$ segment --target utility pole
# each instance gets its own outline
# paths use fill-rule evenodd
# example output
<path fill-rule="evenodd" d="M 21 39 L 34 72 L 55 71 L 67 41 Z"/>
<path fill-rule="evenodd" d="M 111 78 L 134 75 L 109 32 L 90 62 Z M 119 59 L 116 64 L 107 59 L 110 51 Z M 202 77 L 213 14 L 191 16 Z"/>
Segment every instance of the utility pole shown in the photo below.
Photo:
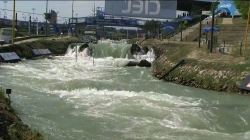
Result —
<path fill-rule="evenodd" d="M 48 24 L 47 26 L 48 20 L 47 21 L 48 15 L 48 0 L 46 0 L 46 17 L 44 18 L 46 18 L 45 31 L 45 35 L 47 35 L 47 28 Z"/>
<path fill-rule="evenodd" d="M 57 13 L 56 18 L 56 25 L 58 22 L 58 15 L 59 11 L 55 12 Z"/>
<path fill-rule="evenodd" d="M 249 4 L 248 14 L 248 18 L 247 22 L 245 35 L 244 44 L 244 53 L 243 53 L 245 57 L 246 53 L 247 41 L 248 43 L 247 39 L 248 40 L 249 29 L 250 19 L 250 6 Z"/>
<path fill-rule="evenodd" d="M 215 12 L 214 6 L 215 8 L 214 4 L 214 0 L 212 3 L 212 24 L 211 35 L 210 48 L 210 52 L 214 51 L 213 50 L 213 46 L 214 36 L 213 37 L 214 29 L 214 18 L 215 14 L 214 10 Z M 215 1 L 218 2 L 218 1 L 219 0 Z"/>
<path fill-rule="evenodd" d="M 94 4 L 94 18 L 96 17 L 96 13 L 95 6 L 95 2 Z"/>
<path fill-rule="evenodd" d="M 14 46 L 15 32 L 15 6 L 16 0 L 14 0 L 13 3 L 13 13 L 12 26 L 12 46 Z"/>
<path fill-rule="evenodd" d="M 74 0 L 72 0 L 72 18 L 70 22 L 69 21 L 69 26 L 74 24 L 72 24 L 73 22 L 74 7 Z M 71 34 L 72 36 L 73 34 L 73 28 Z M 72 28 L 72 27 L 71 26 L 71 28 Z"/>
<path fill-rule="evenodd" d="M 74 10 L 74 0 L 72 0 L 72 17 L 71 24 L 73 22 L 73 18 Z"/>
<path fill-rule="evenodd" d="M 34 16 L 34 12 L 35 8 L 32 8 L 33 12 L 33 21 L 35 21 Z"/>
<path fill-rule="evenodd" d="M 4 8 L 4 19 L 7 19 L 6 7 L 6 3 L 9 1 L 5 0 L 3 1 L 5 5 Z"/>
<path fill-rule="evenodd" d="M 77 17 L 78 13 L 77 15 L 76 13 L 76 19 Z"/>
<path fill-rule="evenodd" d="M 31 33 L 31 16 L 29 16 L 29 21 L 28 34 L 30 37 Z"/>
<path fill-rule="evenodd" d="M 201 41 L 201 35 L 202 21 L 202 13 L 200 16 L 200 23 L 199 27 L 200 25 L 199 30 L 199 41 L 198 39 L 199 43 L 199 47 L 200 47 Z"/>

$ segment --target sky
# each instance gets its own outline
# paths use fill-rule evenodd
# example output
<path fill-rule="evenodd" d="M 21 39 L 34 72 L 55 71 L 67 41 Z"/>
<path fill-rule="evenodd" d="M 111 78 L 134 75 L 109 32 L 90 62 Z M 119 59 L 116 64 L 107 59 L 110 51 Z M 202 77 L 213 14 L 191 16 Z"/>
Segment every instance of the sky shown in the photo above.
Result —
<path fill-rule="evenodd" d="M 33 19 L 33 12 L 32 8 L 35 8 L 34 13 L 34 18 L 38 17 L 38 21 L 44 21 L 44 15 L 43 15 L 46 11 L 46 0 L 25 0 L 16 0 L 16 11 L 28 12 L 26 13 L 17 12 L 17 16 L 18 20 L 25 20 L 25 15 L 27 21 L 29 14 Z M 52 9 L 57 12 L 59 12 L 58 15 L 58 22 L 64 22 L 64 21 L 68 20 L 68 18 L 72 16 L 72 0 L 66 0 L 62 1 L 56 0 L 48 0 L 48 10 Z M 96 1 L 92 0 L 74 0 L 74 17 L 75 17 L 77 13 L 77 17 L 81 17 L 90 16 L 95 3 L 96 8 L 97 7 L 104 7 L 104 1 L 100 1 L 100 0 Z M 0 15 L 1 13 L 0 17 L 3 18 L 4 14 L 3 8 L 4 10 L 5 6 L 5 5 L 4 1 L 7 1 L 6 5 L 6 9 L 10 11 L 6 11 L 8 19 L 12 19 L 13 11 L 13 0 L 4 0 L 0 0 Z M 66 18 L 61 18 L 64 17 Z"/>
<path fill-rule="evenodd" d="M 38 18 L 38 21 L 41 22 L 45 21 L 44 16 L 45 11 L 46 13 L 46 0 L 16 0 L 16 4 L 17 18 L 19 20 L 26 20 L 27 22 L 29 15 L 33 20 L 33 8 L 35 9 L 34 12 L 34 18 Z M 70 17 L 72 17 L 72 0 L 48 0 L 48 10 L 52 9 L 57 12 L 58 12 L 58 22 L 61 23 L 65 22 Z M 95 7 L 104 7 L 105 3 L 104 0 L 74 0 L 74 17 L 83 17 L 90 16 L 95 4 Z M 6 11 L 8 19 L 12 19 L 13 9 L 13 0 L 0 0 L 0 18 L 3 18 L 5 5 L 4 1 L 7 1 L 6 6 L 7 11 Z M 201 0 L 204 1 L 211 1 L 209 0 Z M 176 13 L 179 14 L 179 12 Z"/>

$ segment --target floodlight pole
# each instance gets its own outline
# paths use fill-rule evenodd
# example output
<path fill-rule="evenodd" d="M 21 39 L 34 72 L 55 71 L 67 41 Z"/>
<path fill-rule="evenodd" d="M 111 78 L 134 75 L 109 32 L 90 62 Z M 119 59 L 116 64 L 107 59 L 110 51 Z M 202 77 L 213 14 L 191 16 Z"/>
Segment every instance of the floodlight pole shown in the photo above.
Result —
<path fill-rule="evenodd" d="M 48 0 L 46 0 L 46 13 L 45 18 L 46 18 L 45 31 L 45 33 L 46 37 L 48 33 L 47 32 L 47 28 L 48 24 L 47 26 L 48 22 Z"/>
<path fill-rule="evenodd" d="M 202 15 L 200 15 L 200 21 L 199 34 L 199 41 L 198 39 L 199 43 L 199 47 L 200 47 L 201 41 L 201 34 L 202 22 Z"/>
<path fill-rule="evenodd" d="M 14 45 L 15 33 L 15 16 L 16 18 L 15 13 L 15 6 L 16 0 L 14 0 L 13 3 L 13 14 L 12 27 L 12 47 Z"/>
<path fill-rule="evenodd" d="M 214 10 L 215 12 L 214 5 L 214 0 L 212 3 L 212 24 L 211 35 L 210 48 L 210 52 L 214 51 L 213 50 L 213 43 L 214 39 L 213 35 L 214 31 L 214 18 L 215 14 Z M 219 0 L 215 1 L 218 2 L 218 1 Z"/>

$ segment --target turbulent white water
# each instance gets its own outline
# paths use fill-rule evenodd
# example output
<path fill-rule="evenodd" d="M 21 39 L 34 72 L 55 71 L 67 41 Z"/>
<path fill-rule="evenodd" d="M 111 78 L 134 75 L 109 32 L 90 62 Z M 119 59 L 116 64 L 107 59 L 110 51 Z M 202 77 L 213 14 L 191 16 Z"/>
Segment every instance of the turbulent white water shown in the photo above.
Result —
<path fill-rule="evenodd" d="M 26 61 L 16 64 L 1 64 L 0 69 L 1 73 L 0 78 L 0 84 L 5 88 L 10 88 L 14 91 L 11 97 L 14 106 L 22 120 L 32 128 L 37 130 L 43 134 L 46 140 L 99 140 L 144 139 L 157 140 L 157 139 L 170 140 L 246 140 L 250 139 L 250 98 L 234 94 L 220 93 L 191 88 L 163 82 L 156 79 L 150 75 L 150 69 L 146 68 L 132 67 L 127 68 L 122 66 L 129 60 L 125 57 L 118 58 L 114 56 L 124 56 L 123 51 L 113 48 L 118 54 L 114 55 L 107 44 L 94 46 L 98 51 L 94 60 L 87 54 L 86 49 L 78 54 L 78 59 L 76 63 L 74 51 L 70 48 L 64 57 L 57 57 L 53 60 L 47 59 L 32 61 Z M 125 44 L 115 44 L 120 48 L 126 48 Z M 103 50 L 101 54 L 101 45 Z"/>

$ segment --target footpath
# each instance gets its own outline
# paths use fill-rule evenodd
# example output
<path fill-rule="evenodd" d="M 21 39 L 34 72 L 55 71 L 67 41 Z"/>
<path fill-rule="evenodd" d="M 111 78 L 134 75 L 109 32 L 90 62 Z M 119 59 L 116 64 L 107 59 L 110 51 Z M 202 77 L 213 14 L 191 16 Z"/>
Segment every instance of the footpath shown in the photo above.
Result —
<path fill-rule="evenodd" d="M 41 37 L 39 38 L 33 38 L 20 41 L 17 41 L 13 44 L 18 44 L 26 42 L 30 42 L 39 40 L 45 38 L 45 37 Z M 71 36 L 57 37 L 53 37 L 55 36 L 51 37 L 46 37 L 46 41 L 47 40 L 54 40 L 52 39 L 57 40 L 68 38 L 72 37 Z M 11 45 L 12 44 L 5 44 L 1 46 L 0 45 L 0 49 L 2 47 L 7 47 Z"/>

